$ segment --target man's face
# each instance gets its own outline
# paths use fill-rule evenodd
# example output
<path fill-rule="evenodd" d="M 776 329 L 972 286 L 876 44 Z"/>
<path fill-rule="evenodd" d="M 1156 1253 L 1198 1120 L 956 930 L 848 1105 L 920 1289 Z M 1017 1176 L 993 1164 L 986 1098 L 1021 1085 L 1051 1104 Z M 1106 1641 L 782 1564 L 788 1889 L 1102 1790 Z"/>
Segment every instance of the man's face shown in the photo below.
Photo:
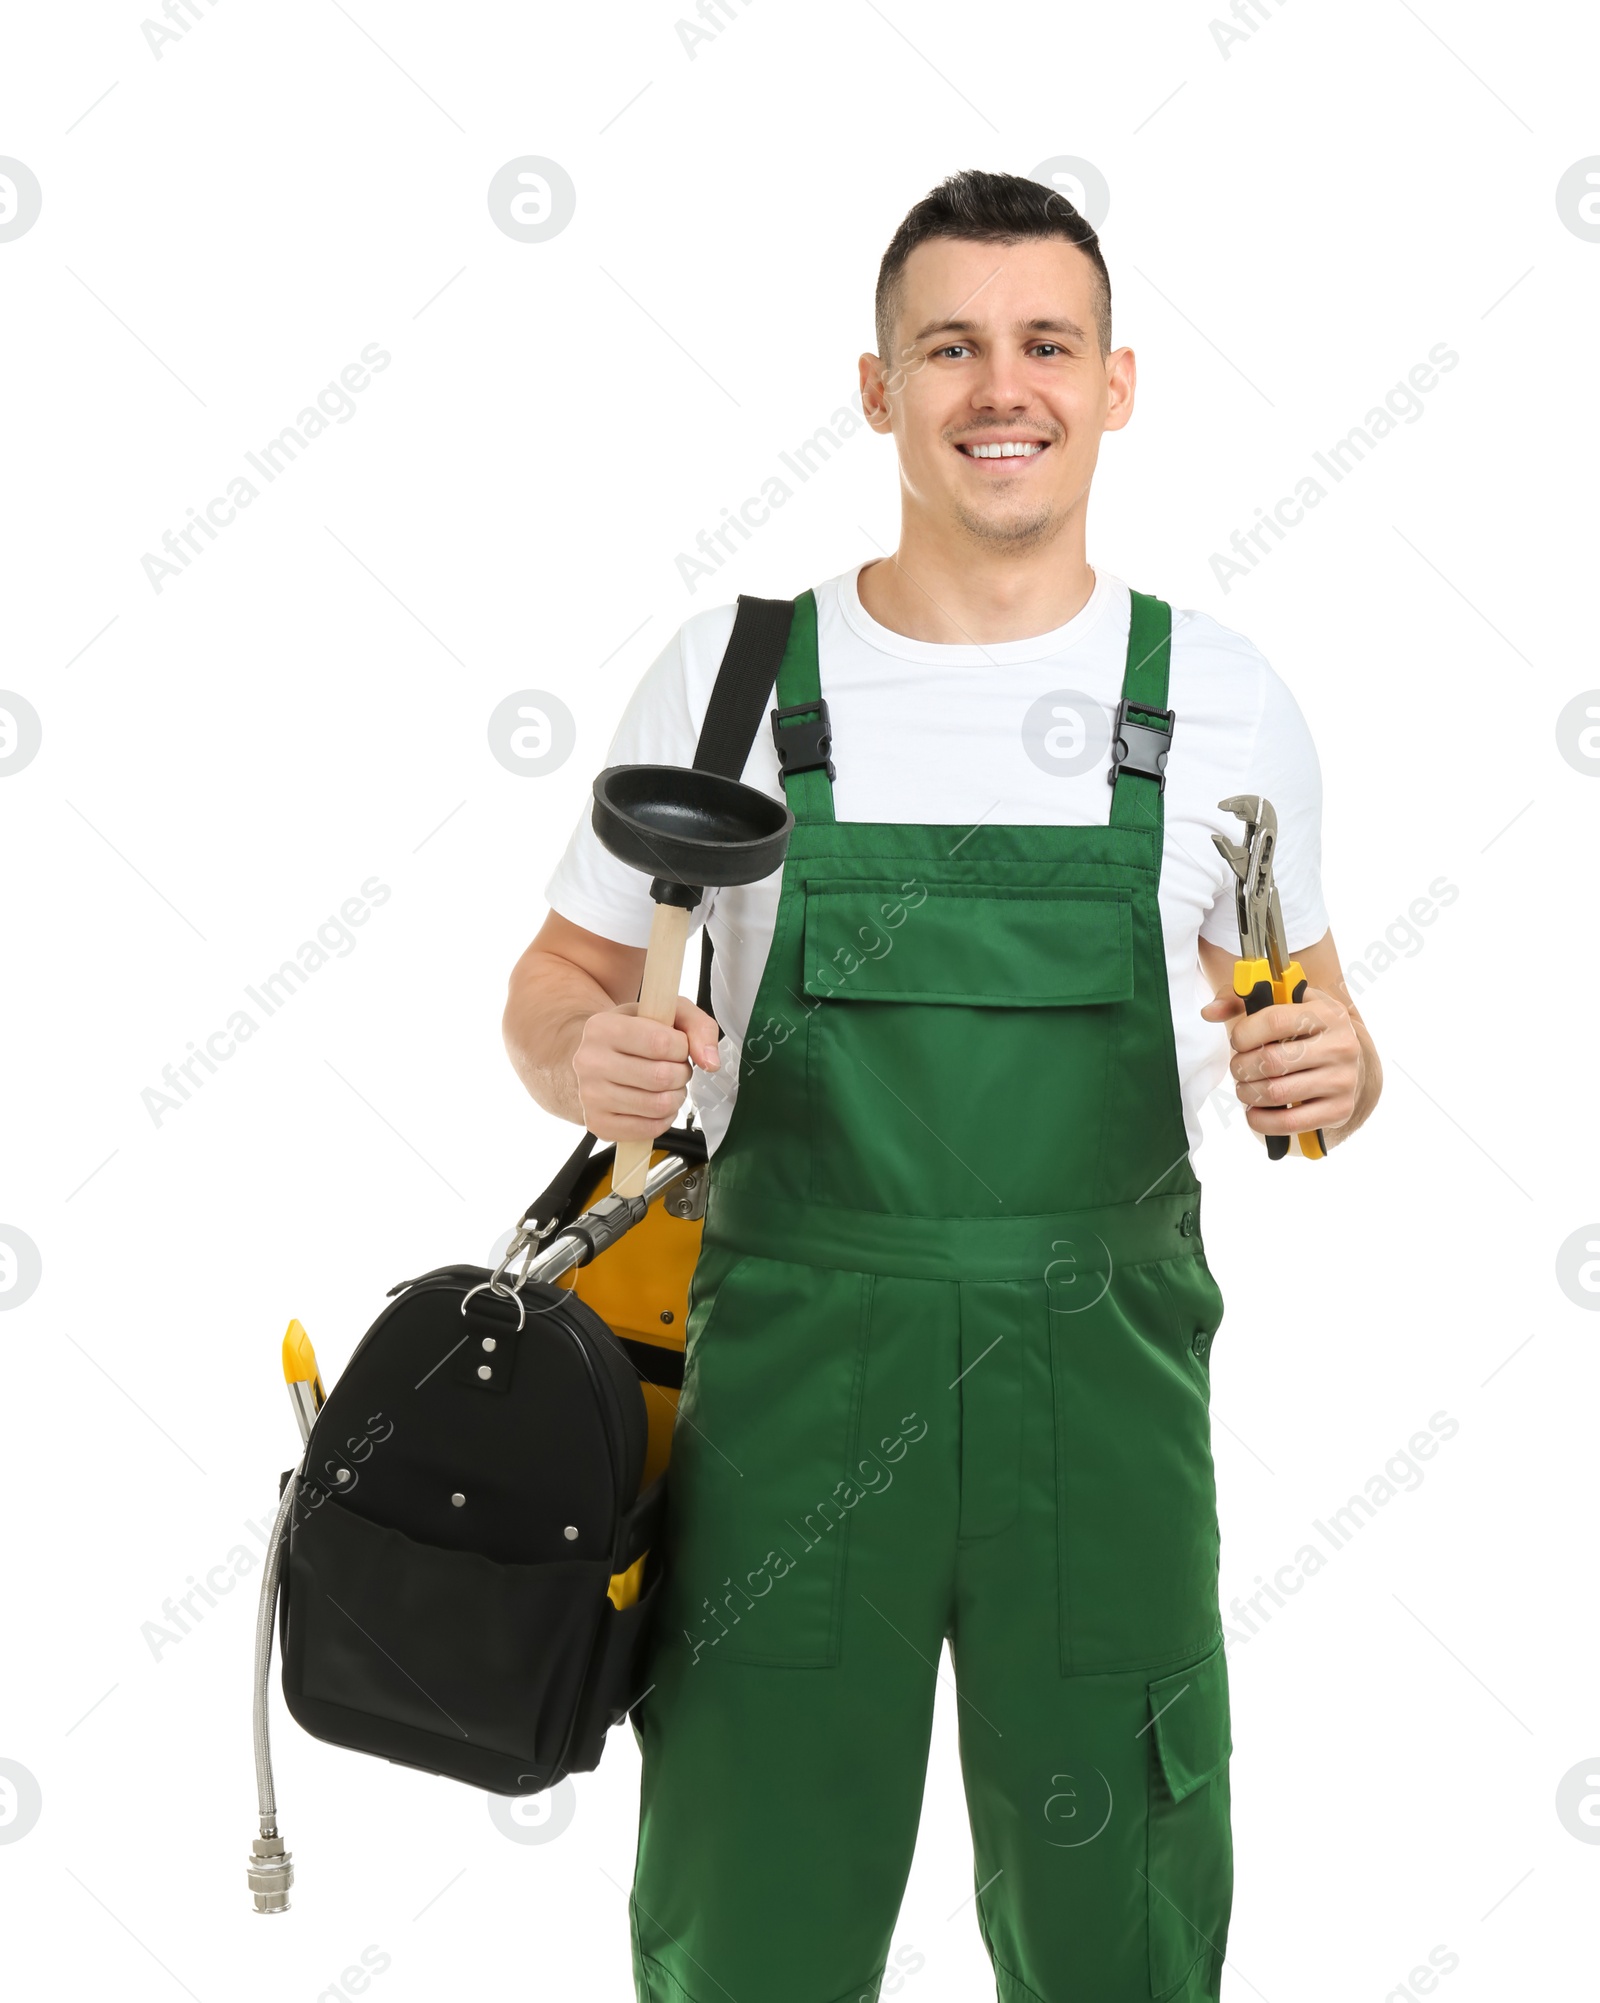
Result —
<path fill-rule="evenodd" d="M 992 547 L 1025 550 L 1051 540 L 1087 496 L 1102 433 L 1127 424 L 1133 404 L 1134 356 L 1127 347 L 1102 358 L 1095 329 L 1093 267 L 1081 251 L 1062 238 L 1001 244 L 935 238 L 914 248 L 902 272 L 893 355 L 860 358 L 863 405 L 875 430 L 893 432 L 906 499 L 936 522 L 951 523 Z"/>

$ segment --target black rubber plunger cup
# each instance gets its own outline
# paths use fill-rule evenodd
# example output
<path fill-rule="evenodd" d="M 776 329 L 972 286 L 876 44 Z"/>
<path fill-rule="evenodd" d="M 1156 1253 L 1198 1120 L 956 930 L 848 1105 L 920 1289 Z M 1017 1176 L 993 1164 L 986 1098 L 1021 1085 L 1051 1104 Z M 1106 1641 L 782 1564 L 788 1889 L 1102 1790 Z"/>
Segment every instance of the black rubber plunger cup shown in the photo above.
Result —
<path fill-rule="evenodd" d="M 766 877 L 783 862 L 794 820 L 786 805 L 753 788 L 711 772 L 676 766 L 624 765 L 605 769 L 593 783 L 592 827 L 606 848 L 618 859 L 648 874 L 655 908 L 638 1004 L 639 1015 L 670 1025 L 674 1021 L 690 913 L 706 888 L 742 885 Z M 618 1143 L 612 1177 L 613 1192 L 624 1195 L 641 1194 L 651 1154 L 649 1141 Z"/>

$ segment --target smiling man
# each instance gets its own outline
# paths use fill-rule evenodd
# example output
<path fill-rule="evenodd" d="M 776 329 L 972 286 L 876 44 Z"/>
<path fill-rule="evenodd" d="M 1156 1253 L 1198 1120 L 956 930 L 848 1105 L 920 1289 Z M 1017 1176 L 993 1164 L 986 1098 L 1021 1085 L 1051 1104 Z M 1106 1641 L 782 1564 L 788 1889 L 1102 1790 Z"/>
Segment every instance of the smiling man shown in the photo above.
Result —
<path fill-rule="evenodd" d="M 1193 1154 L 1203 1100 L 1228 1070 L 1257 1135 L 1321 1131 L 1337 1150 L 1377 1102 L 1380 1067 L 1345 989 L 1320 892 L 1320 780 L 1313 744 L 1290 694 L 1249 640 L 1086 562 L 1086 509 L 1102 438 L 1133 416 L 1135 355 L 1112 345 L 1110 285 L 1094 230 L 1057 193 L 1012 175 L 958 174 L 910 210 L 883 258 L 861 403 L 899 457 L 899 547 L 785 603 L 744 601 L 693 617 L 648 672 L 626 711 L 608 762 L 705 763 L 788 801 L 797 822 L 781 872 L 701 899 L 713 977 L 668 1029 L 634 1012 L 652 909 L 647 887 L 580 824 L 547 890 L 552 913 L 513 973 L 504 1034 L 521 1079 L 544 1107 L 611 1140 L 657 1136 L 691 1092 L 714 1153 L 670 1472 L 666 1568 L 649 1691 L 632 1713 L 643 1753 L 640 1841 L 630 1912 L 639 2003 L 870 2003 L 878 1996 L 917 1832 L 939 1660 L 949 1644 L 974 1858 L 974 1909 L 1003 2003 L 1195 2003 L 1218 1997 L 1232 1892 L 1228 1694 L 1217 1597 L 1218 1537 L 1208 1421 L 1210 1348 L 1223 1308 L 1204 1256 Z M 1310 982 L 1301 1001 L 1246 1015 L 1233 994 L 1234 877 L 1211 837 L 1241 831 L 1216 803 L 1242 793 L 1275 803 L 1283 925 Z"/>

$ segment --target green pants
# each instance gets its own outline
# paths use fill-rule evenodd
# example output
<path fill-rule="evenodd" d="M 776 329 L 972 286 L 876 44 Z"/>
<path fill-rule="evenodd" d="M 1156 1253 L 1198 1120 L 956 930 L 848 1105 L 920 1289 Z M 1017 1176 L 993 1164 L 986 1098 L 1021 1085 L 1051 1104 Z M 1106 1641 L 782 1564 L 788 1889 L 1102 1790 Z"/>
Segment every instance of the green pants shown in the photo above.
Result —
<path fill-rule="evenodd" d="M 1231 1894 L 1228 1695 L 1217 1602 L 1218 1543 L 1208 1419 L 1210 1345 L 1223 1308 L 1200 1247 L 1197 1190 L 1185 1156 L 1155 894 L 1160 858 L 1159 794 L 1134 774 L 1118 780 L 1109 828 L 948 829 L 834 824 L 820 771 L 789 784 L 797 818 L 771 956 L 745 1046 L 738 1105 L 714 1167 L 670 1471 L 666 1583 L 649 1693 L 634 1712 L 643 1754 L 640 1843 L 630 1912 L 639 2003 L 874 2003 L 917 1835 L 936 1683 L 949 1639 L 975 1866 L 972 1903 L 1002 2003 L 1197 2003 L 1218 1997 Z M 779 701 L 805 700 L 815 659 L 798 615 Z"/>

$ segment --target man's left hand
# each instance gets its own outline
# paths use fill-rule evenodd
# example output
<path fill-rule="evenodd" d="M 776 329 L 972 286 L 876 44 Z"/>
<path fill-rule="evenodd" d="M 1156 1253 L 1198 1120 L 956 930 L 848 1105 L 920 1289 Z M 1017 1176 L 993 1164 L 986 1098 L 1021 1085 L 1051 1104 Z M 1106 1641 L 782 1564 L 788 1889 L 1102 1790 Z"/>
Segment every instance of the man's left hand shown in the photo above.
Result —
<path fill-rule="evenodd" d="M 1320 1128 L 1329 1147 L 1349 1137 L 1369 1116 L 1382 1089 L 1382 1072 L 1375 1048 L 1358 1012 L 1328 987 L 1310 984 L 1317 979 L 1346 987 L 1331 932 L 1296 955 L 1309 980 L 1302 1003 L 1275 1004 L 1250 1016 L 1232 989 L 1233 958 L 1206 940 L 1200 942 L 1201 967 L 1216 997 L 1200 1011 L 1206 1020 L 1226 1023 L 1232 1050 L 1230 1070 L 1250 1128 L 1260 1135 L 1288 1135 Z"/>
<path fill-rule="evenodd" d="M 1300 1004 L 1275 1004 L 1250 1015 L 1237 995 L 1225 990 L 1200 1011 L 1207 1020 L 1226 1022 L 1232 1050 L 1230 1070 L 1250 1128 L 1260 1135 L 1289 1135 L 1320 1128 L 1328 1142 L 1371 1107 L 1370 1046 L 1350 1008 L 1329 991 L 1308 985 Z"/>

